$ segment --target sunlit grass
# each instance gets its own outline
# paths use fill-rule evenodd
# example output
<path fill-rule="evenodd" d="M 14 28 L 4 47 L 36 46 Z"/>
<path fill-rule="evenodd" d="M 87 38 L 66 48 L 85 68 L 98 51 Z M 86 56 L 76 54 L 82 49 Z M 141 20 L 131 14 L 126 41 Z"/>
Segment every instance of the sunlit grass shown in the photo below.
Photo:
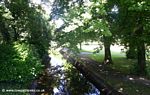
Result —
<path fill-rule="evenodd" d="M 111 52 L 112 56 L 113 64 L 108 65 L 108 67 L 109 67 L 116 70 L 121 72 L 125 74 L 128 74 L 133 73 L 132 70 L 133 72 L 133 68 L 134 64 L 137 64 L 137 60 L 135 59 L 127 59 L 125 55 L 125 53 L 121 52 L 117 52 L 113 51 Z M 102 63 L 104 59 L 104 52 L 103 51 L 100 51 L 100 53 L 93 54 L 95 53 L 87 55 L 90 56 L 88 57 L 100 63 Z M 148 59 L 147 62 L 147 69 L 146 67 L 148 77 L 150 77 L 150 62 Z"/>
<path fill-rule="evenodd" d="M 124 53 L 116 52 L 112 52 L 112 59 L 114 64 L 108 65 L 110 68 L 111 66 L 111 68 L 124 73 L 127 74 L 131 73 L 130 72 L 130 69 L 132 65 L 136 62 L 136 60 L 126 59 L 125 54 Z M 89 55 L 90 58 L 100 63 L 102 63 L 104 58 L 104 54 L 103 53 L 99 53 L 97 54 L 93 54 Z"/>
<path fill-rule="evenodd" d="M 91 52 L 91 53 L 95 51 L 91 50 L 82 50 L 84 49 L 80 50 L 80 52 Z"/>

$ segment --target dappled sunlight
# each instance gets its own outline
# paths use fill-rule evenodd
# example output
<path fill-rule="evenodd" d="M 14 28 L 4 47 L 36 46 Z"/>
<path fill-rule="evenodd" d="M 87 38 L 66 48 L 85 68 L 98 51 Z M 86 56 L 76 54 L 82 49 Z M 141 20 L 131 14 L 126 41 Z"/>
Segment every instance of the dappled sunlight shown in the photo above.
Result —
<path fill-rule="evenodd" d="M 84 43 L 82 45 L 82 49 L 88 51 L 94 50 L 96 48 L 100 47 L 98 42 L 89 42 L 88 44 Z M 111 47 L 110 48 L 112 53 L 122 53 L 123 55 L 122 50 L 123 48 L 124 50 L 124 46 L 115 45 L 111 45 Z M 104 51 L 104 46 L 101 51 L 99 52 Z"/>
<path fill-rule="evenodd" d="M 133 80 L 135 79 L 130 77 L 129 80 Z"/>
<path fill-rule="evenodd" d="M 0 0 L 0 73 L 0 95 L 102 95 L 150 95 L 150 30 L 150 19 L 149 14 L 150 8 L 148 0 L 120 0 L 116 1 L 110 0 Z"/>
<path fill-rule="evenodd" d="M 60 28 L 64 23 L 62 19 L 58 18 L 60 19 L 54 20 L 54 21 L 56 28 Z"/>
<path fill-rule="evenodd" d="M 121 88 L 117 91 L 122 92 L 123 92 L 123 88 Z"/>

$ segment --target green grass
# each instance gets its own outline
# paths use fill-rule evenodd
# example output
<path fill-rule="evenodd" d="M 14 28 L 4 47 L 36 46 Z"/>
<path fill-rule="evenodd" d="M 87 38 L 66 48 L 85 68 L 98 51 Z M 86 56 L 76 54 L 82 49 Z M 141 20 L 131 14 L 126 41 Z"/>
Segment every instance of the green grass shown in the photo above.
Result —
<path fill-rule="evenodd" d="M 112 59 L 114 64 L 108 65 L 110 68 L 111 66 L 111 68 L 124 73 L 127 74 L 131 73 L 130 72 L 131 65 L 132 67 L 133 65 L 136 61 L 137 60 L 134 60 L 126 59 L 125 54 L 117 52 L 112 52 Z M 102 53 L 98 53 L 100 54 L 93 54 L 89 55 L 90 58 L 100 63 L 102 63 L 104 58 L 104 54 Z"/>
<path fill-rule="evenodd" d="M 121 72 L 125 74 L 129 74 L 135 72 L 133 70 L 134 66 L 133 68 L 134 64 L 138 63 L 137 62 L 137 60 L 129 59 L 126 58 L 125 53 L 119 52 L 113 52 L 112 50 L 111 55 L 112 53 L 112 59 L 114 64 L 111 64 L 107 66 L 109 67 L 116 70 Z M 100 51 L 102 52 L 95 54 L 89 54 L 88 56 L 92 59 L 100 63 L 102 63 L 104 58 L 104 52 Z M 147 74 L 150 79 L 150 61 L 147 61 Z"/>
<path fill-rule="evenodd" d="M 130 82 L 123 82 L 119 79 L 113 78 L 108 76 L 104 76 L 100 75 L 105 78 L 105 79 L 109 84 L 114 86 L 117 90 L 122 89 L 122 91 L 120 91 L 129 95 L 150 95 L 150 91 L 148 87 L 147 86 L 143 86 L 139 84 L 134 84 Z M 131 73 L 133 70 L 134 63 L 135 65 L 137 62 L 137 60 L 129 59 L 126 58 L 125 53 L 117 52 L 112 51 L 111 54 L 112 52 L 112 59 L 114 64 L 106 65 L 109 67 L 124 74 L 131 74 Z M 103 61 L 104 57 L 104 52 L 100 51 L 102 52 L 95 54 L 89 54 L 88 56 L 92 59 L 100 63 L 100 65 Z M 150 62 L 147 61 L 147 69 L 148 75 L 149 77 L 145 76 L 148 78 L 150 78 L 150 66 Z"/>
<path fill-rule="evenodd" d="M 82 52 L 95 52 L 92 50 L 85 50 L 84 51 L 83 49 L 78 51 Z"/>

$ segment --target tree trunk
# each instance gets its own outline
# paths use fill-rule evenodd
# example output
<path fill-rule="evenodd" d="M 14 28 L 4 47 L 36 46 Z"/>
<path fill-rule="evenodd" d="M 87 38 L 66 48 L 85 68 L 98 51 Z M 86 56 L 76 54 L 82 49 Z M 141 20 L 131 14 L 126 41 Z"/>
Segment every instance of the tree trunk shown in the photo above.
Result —
<path fill-rule="evenodd" d="M 51 61 L 51 57 L 47 54 L 49 53 L 45 53 L 42 57 L 42 64 L 43 64 L 45 69 L 48 68 L 52 67 L 51 66 L 50 61 Z"/>
<path fill-rule="evenodd" d="M 79 43 L 80 49 L 81 51 L 82 49 L 82 43 Z"/>
<path fill-rule="evenodd" d="M 0 31 L 2 35 L 4 43 L 5 42 L 6 43 L 10 43 L 11 39 L 10 37 L 10 33 L 9 33 L 7 28 L 5 27 L 5 23 L 4 22 L 0 22 L 0 27 L 1 25 Z"/>
<path fill-rule="evenodd" d="M 15 25 L 12 26 L 12 27 L 14 31 L 14 39 L 12 40 L 17 41 L 19 37 L 19 33 L 18 35 Z"/>
<path fill-rule="evenodd" d="M 135 45 L 134 46 L 133 42 L 129 42 L 129 48 L 126 52 L 126 55 L 127 59 L 137 59 L 137 51 Z"/>
<path fill-rule="evenodd" d="M 145 74 L 146 63 L 145 50 L 145 46 L 144 42 L 141 42 L 141 44 L 139 44 L 137 48 L 138 52 L 138 65 L 139 73 L 141 74 Z"/>
<path fill-rule="evenodd" d="M 104 51 L 105 55 L 104 58 L 104 62 L 102 63 L 107 64 L 112 64 L 113 63 L 112 60 L 110 46 L 111 45 L 110 42 L 109 37 L 104 37 Z"/>
<path fill-rule="evenodd" d="M 138 68 L 138 73 L 143 75 L 147 72 L 145 72 L 146 64 L 145 49 L 145 43 L 143 39 L 142 40 L 143 32 L 144 30 L 142 25 L 140 25 L 142 23 L 139 23 L 139 25 L 138 29 L 135 31 L 138 38 L 137 45 L 137 54 L 138 66 L 137 70 Z M 139 22 L 141 22 L 140 19 Z"/>

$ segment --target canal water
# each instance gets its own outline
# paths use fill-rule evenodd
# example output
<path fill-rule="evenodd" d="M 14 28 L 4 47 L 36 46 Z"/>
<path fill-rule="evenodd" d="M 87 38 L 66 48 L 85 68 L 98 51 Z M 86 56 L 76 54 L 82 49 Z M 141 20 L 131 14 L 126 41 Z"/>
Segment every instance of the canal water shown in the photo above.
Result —
<path fill-rule="evenodd" d="M 40 75 L 30 83 L 27 83 L 28 85 L 27 89 L 32 90 L 34 90 L 28 93 L 19 92 L 13 93 L 15 92 L 10 93 L 6 93 L 0 92 L 0 95 L 100 95 L 100 94 L 99 90 L 95 88 L 95 86 L 90 83 L 75 67 L 70 64 L 72 63 L 67 63 L 58 58 L 54 56 L 51 56 L 51 62 L 50 60 L 51 65 L 50 68 L 45 69 L 47 70 L 44 70 L 43 74 Z M 4 89 L 17 89 L 24 90 L 26 86 L 23 86 L 22 88 L 22 83 L 20 83 L 16 84 L 15 82 L 11 82 L 9 83 L 0 83 L 0 88 Z M 40 90 L 42 92 L 40 92 L 36 90 Z M 15 87 L 13 86 L 16 85 Z M 34 91 L 35 90 L 37 91 Z"/>
<path fill-rule="evenodd" d="M 60 71 L 54 76 L 57 76 L 57 83 L 55 87 L 53 87 L 53 95 L 100 95 L 100 91 L 93 85 L 87 80 L 86 79 L 78 70 L 69 63 L 63 63 L 63 61 L 54 57 L 52 57 L 51 60 L 51 66 L 57 68 L 51 72 L 55 72 Z"/>

